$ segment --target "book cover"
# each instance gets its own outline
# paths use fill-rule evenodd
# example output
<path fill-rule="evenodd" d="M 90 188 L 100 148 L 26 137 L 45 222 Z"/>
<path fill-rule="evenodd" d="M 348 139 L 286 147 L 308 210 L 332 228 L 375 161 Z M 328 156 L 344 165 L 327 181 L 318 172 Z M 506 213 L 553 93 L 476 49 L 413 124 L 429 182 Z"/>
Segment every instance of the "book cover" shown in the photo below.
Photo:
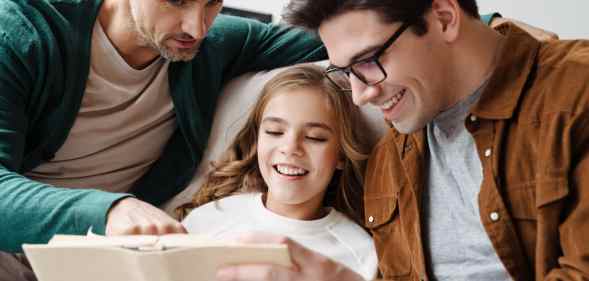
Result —
<path fill-rule="evenodd" d="M 204 236 L 185 234 L 172 234 L 160 236 L 142 235 L 116 236 L 102 236 L 91 234 L 87 235 L 55 235 L 48 244 L 24 244 L 23 249 L 37 277 L 41 281 L 144 281 L 214 281 L 218 266 L 240 263 L 271 263 L 290 267 L 291 263 L 287 246 L 282 244 L 243 244 L 212 240 Z"/>

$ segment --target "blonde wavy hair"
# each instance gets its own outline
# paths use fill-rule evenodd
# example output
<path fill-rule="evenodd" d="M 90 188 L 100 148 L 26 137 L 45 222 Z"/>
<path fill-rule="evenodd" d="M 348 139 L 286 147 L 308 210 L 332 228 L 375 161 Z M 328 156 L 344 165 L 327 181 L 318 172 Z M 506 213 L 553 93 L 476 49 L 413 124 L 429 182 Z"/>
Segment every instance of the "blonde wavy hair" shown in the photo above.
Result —
<path fill-rule="evenodd" d="M 332 207 L 358 222 L 362 222 L 363 214 L 363 195 L 362 191 L 363 177 L 368 151 L 366 143 L 360 136 L 358 109 L 352 102 L 350 95 L 343 93 L 330 81 L 324 76 L 322 67 L 312 65 L 300 65 L 286 69 L 275 76 L 265 84 L 260 97 L 249 116 L 244 126 L 219 161 L 212 162 L 212 171 L 208 174 L 207 178 L 193 198 L 192 202 L 180 206 L 177 210 L 177 215 L 181 218 L 185 217 L 192 209 L 209 202 L 217 200 L 237 193 L 256 192 L 267 193 L 267 187 L 261 175 L 257 160 L 257 140 L 263 113 L 268 103 L 277 92 L 309 88 L 317 89 L 327 97 L 338 122 L 337 135 L 345 165 L 342 170 L 336 170 L 329 184 L 324 200 L 324 205 Z"/>

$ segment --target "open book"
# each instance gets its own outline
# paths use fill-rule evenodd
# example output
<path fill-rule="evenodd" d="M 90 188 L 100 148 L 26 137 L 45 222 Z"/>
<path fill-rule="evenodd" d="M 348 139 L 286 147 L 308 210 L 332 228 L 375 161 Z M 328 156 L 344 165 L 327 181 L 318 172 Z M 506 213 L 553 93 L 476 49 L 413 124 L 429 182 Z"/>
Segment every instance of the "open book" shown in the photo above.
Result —
<path fill-rule="evenodd" d="M 208 281 L 215 280 L 216 269 L 222 265 L 240 263 L 271 263 L 290 267 L 291 263 L 287 246 L 282 244 L 239 244 L 212 240 L 202 236 L 185 234 L 172 234 L 160 236 L 141 235 L 119 236 L 104 236 L 90 234 L 86 235 L 55 235 L 48 244 L 24 244 L 23 249 L 39 281 L 189 281 Z"/>

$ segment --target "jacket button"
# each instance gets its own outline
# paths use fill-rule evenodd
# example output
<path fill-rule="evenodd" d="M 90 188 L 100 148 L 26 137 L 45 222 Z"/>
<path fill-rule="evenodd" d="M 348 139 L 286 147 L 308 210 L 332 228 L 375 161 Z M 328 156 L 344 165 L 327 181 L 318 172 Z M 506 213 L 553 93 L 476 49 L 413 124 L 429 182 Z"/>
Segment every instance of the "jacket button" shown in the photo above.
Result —
<path fill-rule="evenodd" d="M 477 121 L 477 117 L 475 115 L 471 115 L 470 117 L 470 121 L 472 122 L 476 122 Z"/>
<path fill-rule="evenodd" d="M 491 221 L 496 222 L 500 219 L 500 216 L 498 212 L 491 212 L 489 216 L 491 220 Z"/>
<path fill-rule="evenodd" d="M 492 153 L 492 151 L 489 147 L 489 149 L 486 149 L 484 153 L 485 157 L 490 157 Z"/>
<path fill-rule="evenodd" d="M 375 222 L 374 221 L 374 217 L 373 216 L 369 216 L 368 221 L 371 223 Z"/>

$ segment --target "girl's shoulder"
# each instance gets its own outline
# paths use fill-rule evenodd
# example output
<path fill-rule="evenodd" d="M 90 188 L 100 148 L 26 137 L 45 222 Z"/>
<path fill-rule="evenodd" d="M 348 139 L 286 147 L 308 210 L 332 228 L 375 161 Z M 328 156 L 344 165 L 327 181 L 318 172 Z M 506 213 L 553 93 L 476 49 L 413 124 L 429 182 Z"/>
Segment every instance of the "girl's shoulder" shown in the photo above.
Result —
<path fill-rule="evenodd" d="M 334 216 L 332 220 L 334 223 L 330 227 L 332 233 L 343 241 L 347 241 L 353 245 L 364 245 L 369 247 L 373 242 L 371 235 L 362 227 L 346 216 L 342 213 L 332 208 L 330 216 Z"/>
<path fill-rule="evenodd" d="M 329 232 L 347 249 L 352 252 L 354 262 L 350 262 L 349 266 L 362 275 L 366 280 L 372 280 L 376 275 L 378 262 L 375 245 L 372 237 L 366 230 L 343 214 L 335 210 L 332 210 L 333 214 L 337 221 L 331 227 Z"/>
<path fill-rule="evenodd" d="M 247 194 L 239 194 L 226 197 L 200 206 L 192 210 L 182 222 L 182 223 L 189 232 L 194 233 L 200 233 L 211 227 L 211 225 L 221 225 L 221 222 L 225 225 L 230 225 L 234 222 L 238 222 L 246 218 L 252 217 L 250 212 L 255 208 L 251 208 L 260 195 L 253 193 L 249 193 Z"/>

